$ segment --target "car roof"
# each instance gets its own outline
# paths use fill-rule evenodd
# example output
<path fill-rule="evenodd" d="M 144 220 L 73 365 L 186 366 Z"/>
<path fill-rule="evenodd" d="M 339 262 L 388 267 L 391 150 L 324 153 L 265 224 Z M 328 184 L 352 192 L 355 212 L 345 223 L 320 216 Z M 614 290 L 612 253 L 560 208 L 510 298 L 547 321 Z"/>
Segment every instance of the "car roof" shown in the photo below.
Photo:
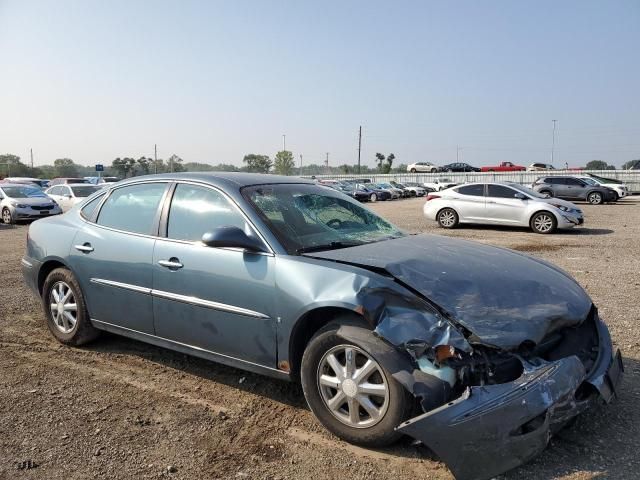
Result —
<path fill-rule="evenodd" d="M 267 174 L 240 172 L 179 172 L 181 173 L 158 174 L 139 176 L 117 182 L 118 187 L 122 186 L 129 183 L 133 183 L 144 180 L 167 180 L 171 181 L 184 180 L 196 181 L 221 186 L 225 185 L 229 187 L 239 188 L 252 185 L 275 184 L 306 184 L 315 185 L 316 183 L 310 180 L 299 177 Z"/>
<path fill-rule="evenodd" d="M 34 184 L 28 183 L 6 183 L 0 182 L 0 188 L 11 187 L 26 187 L 39 188 L 39 186 Z"/>

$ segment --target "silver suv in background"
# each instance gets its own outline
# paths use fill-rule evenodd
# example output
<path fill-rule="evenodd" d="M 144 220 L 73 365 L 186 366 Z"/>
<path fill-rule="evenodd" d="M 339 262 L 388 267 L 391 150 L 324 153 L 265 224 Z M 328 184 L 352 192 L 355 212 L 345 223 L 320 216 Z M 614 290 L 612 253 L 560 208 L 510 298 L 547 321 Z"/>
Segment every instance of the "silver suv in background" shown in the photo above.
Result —
<path fill-rule="evenodd" d="M 600 185 L 596 182 L 592 180 L 588 181 L 582 178 L 577 178 L 573 176 L 549 176 L 545 177 L 539 177 L 532 185 L 532 189 L 544 195 L 569 200 L 579 200 L 586 201 L 593 205 L 599 205 L 608 202 L 615 202 L 617 199 L 617 193 L 611 189 Z"/>
<path fill-rule="evenodd" d="M 454 228 L 460 223 L 499 225 L 508 225 L 520 227 L 530 227 L 534 232 L 544 234 L 552 233 L 558 229 L 565 229 L 580 225 L 584 222 L 582 211 L 570 202 L 544 196 L 526 187 L 513 183 L 471 183 L 448 189 L 441 192 L 429 194 L 423 209 L 426 218 L 437 221 L 442 228 Z"/>

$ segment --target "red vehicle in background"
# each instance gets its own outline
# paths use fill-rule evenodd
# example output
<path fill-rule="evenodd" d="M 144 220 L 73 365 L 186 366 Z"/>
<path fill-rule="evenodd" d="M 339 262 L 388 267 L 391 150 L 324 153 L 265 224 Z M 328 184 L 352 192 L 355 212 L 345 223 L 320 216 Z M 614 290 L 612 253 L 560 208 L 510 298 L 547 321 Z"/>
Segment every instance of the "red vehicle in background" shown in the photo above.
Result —
<path fill-rule="evenodd" d="M 515 165 L 511 162 L 502 162 L 497 166 L 487 166 L 481 167 L 481 172 L 487 172 L 516 171 L 525 171 L 527 167 Z"/>

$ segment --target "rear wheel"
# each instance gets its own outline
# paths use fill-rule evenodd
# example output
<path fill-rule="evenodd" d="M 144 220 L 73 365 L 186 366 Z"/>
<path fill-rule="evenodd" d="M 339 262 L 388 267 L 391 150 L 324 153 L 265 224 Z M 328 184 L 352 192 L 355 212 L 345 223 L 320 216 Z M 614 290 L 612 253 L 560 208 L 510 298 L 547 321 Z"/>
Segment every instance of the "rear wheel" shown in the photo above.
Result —
<path fill-rule="evenodd" d="M 4 224 L 10 224 L 14 221 L 13 220 L 10 209 L 6 207 L 2 210 L 2 220 Z"/>
<path fill-rule="evenodd" d="M 410 172 L 412 173 L 416 173 L 417 170 L 415 168 L 411 168 Z"/>
<path fill-rule="evenodd" d="M 588 202 L 593 205 L 599 205 L 603 203 L 603 197 L 601 193 L 599 192 L 592 192 L 588 194 L 587 199 Z"/>
<path fill-rule="evenodd" d="M 543 234 L 547 234 L 552 233 L 556 230 L 557 226 L 557 221 L 554 215 L 548 212 L 538 212 L 531 218 L 530 225 L 531 229 L 536 233 Z"/>
<path fill-rule="evenodd" d="M 72 273 L 67 268 L 57 268 L 48 275 L 44 283 L 42 295 L 43 306 L 48 328 L 58 341 L 64 344 L 78 346 L 94 340 L 100 332 L 91 324 L 80 286 Z"/>
<path fill-rule="evenodd" d="M 553 192 L 549 190 L 541 190 L 539 193 L 543 195 L 548 195 L 549 197 L 553 197 Z"/>
<path fill-rule="evenodd" d="M 371 202 L 376 202 L 377 200 L 378 199 L 376 194 L 374 193 L 372 193 L 369 198 Z"/>
<path fill-rule="evenodd" d="M 301 368 L 301 377 L 304 394 L 310 408 L 322 424 L 336 436 L 351 443 L 372 447 L 381 447 L 394 442 L 402 436 L 394 429 L 405 420 L 410 412 L 413 404 L 408 394 L 370 352 L 338 336 L 339 324 L 331 324 L 316 334 L 309 343 L 304 353 Z"/>
<path fill-rule="evenodd" d="M 458 225 L 459 219 L 458 215 L 456 211 L 450 208 L 444 208 L 438 212 L 437 219 L 439 225 L 443 228 L 451 229 L 456 227 Z"/>

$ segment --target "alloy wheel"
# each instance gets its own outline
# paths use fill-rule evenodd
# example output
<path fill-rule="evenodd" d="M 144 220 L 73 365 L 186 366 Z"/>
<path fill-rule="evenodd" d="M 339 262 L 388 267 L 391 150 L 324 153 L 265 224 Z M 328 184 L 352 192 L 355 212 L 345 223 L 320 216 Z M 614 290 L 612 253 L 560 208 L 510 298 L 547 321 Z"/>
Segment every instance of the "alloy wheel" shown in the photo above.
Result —
<path fill-rule="evenodd" d="M 319 364 L 317 374 L 317 385 L 323 401 L 331 414 L 342 423 L 354 428 L 366 428 L 377 424 L 382 420 L 389 406 L 389 388 L 384 373 L 376 361 L 360 348 L 352 345 L 338 345 L 326 352 Z"/>
<path fill-rule="evenodd" d="M 590 204 L 596 205 L 600 204 L 602 201 L 602 196 L 600 193 L 596 192 L 591 192 L 593 193 L 589 194 L 588 200 Z"/>
<path fill-rule="evenodd" d="M 377 196 L 374 192 L 372 195 L 371 193 L 370 200 L 372 202 L 376 202 L 377 200 Z"/>
<path fill-rule="evenodd" d="M 9 210 L 10 209 L 5 208 L 2 213 L 2 217 L 3 223 L 8 224 L 10 224 L 12 219 L 11 218 L 11 214 Z"/>
<path fill-rule="evenodd" d="M 439 218 L 441 224 L 445 227 L 452 227 L 455 223 L 456 220 L 454 212 L 450 210 L 446 210 L 442 212 L 441 211 Z"/>
<path fill-rule="evenodd" d="M 61 281 L 54 284 L 50 291 L 49 296 L 50 310 L 54 325 L 61 332 L 67 334 L 73 331 L 77 323 L 77 306 L 74 294 L 71 288 L 67 283 Z"/>
<path fill-rule="evenodd" d="M 549 215 L 545 214 L 538 214 L 534 220 L 534 225 L 535 229 L 542 233 L 547 233 L 553 229 L 553 219 Z"/>

